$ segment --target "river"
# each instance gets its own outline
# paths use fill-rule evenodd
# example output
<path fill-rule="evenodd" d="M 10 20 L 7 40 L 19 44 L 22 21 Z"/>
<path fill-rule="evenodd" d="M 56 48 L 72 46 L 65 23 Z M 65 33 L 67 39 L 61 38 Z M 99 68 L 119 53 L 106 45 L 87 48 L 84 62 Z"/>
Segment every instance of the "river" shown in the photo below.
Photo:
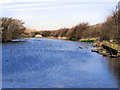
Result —
<path fill-rule="evenodd" d="M 5 43 L 3 43 L 2 48 L 2 84 L 3 88 L 118 88 L 118 80 L 120 80 L 120 77 L 118 77 L 118 70 L 120 67 L 120 60 L 116 58 L 106 57 L 103 56 L 93 52 L 91 52 L 92 47 L 93 43 L 88 43 L 72 41 L 60 40 L 55 39 L 39 38 L 30 38 L 29 40 L 25 41 L 17 41 Z M 83 49 L 78 48 L 83 46 Z"/>

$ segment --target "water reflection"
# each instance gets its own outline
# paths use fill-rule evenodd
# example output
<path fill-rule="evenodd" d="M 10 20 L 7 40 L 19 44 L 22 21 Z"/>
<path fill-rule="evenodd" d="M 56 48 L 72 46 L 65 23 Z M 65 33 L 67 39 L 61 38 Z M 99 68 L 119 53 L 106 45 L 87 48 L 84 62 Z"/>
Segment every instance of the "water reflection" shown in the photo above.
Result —
<path fill-rule="evenodd" d="M 114 77 L 115 75 L 116 81 L 118 81 L 118 86 L 120 86 L 120 59 L 118 58 L 116 58 L 106 57 L 107 60 L 106 60 L 108 64 L 107 64 L 110 72 L 113 74 Z"/>

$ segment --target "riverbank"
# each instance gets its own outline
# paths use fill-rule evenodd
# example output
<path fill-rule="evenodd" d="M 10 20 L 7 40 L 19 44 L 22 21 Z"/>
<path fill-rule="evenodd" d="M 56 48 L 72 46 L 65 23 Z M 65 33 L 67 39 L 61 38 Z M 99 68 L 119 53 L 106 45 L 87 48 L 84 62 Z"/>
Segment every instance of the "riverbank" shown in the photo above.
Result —
<path fill-rule="evenodd" d="M 69 40 L 74 41 L 87 42 L 94 42 L 98 40 L 98 38 L 85 38 L 79 39 L 66 37 L 56 37 L 50 36 L 45 38 L 52 39 L 56 39 Z"/>
<path fill-rule="evenodd" d="M 113 58 L 120 58 L 120 45 L 111 43 L 112 42 L 105 41 L 101 42 L 97 41 L 99 42 L 94 43 L 93 47 L 97 47 L 97 49 L 93 49 L 90 51 L 95 52 L 96 52 L 104 56 L 109 56 Z"/>
<path fill-rule="evenodd" d="M 93 47 L 97 47 L 97 49 L 93 49 L 90 51 L 95 52 L 96 52 L 104 56 L 109 56 L 115 58 L 120 58 L 120 45 L 106 41 L 100 42 L 98 38 L 85 38 L 77 40 L 73 39 L 72 40 L 68 37 L 55 37 L 51 36 L 46 38 L 51 39 L 56 39 L 69 40 L 74 41 L 87 42 L 94 42 L 94 43 Z"/>
<path fill-rule="evenodd" d="M 49 36 L 45 38 L 52 39 L 59 39 L 68 40 L 70 38 L 66 37 L 57 37 Z"/>

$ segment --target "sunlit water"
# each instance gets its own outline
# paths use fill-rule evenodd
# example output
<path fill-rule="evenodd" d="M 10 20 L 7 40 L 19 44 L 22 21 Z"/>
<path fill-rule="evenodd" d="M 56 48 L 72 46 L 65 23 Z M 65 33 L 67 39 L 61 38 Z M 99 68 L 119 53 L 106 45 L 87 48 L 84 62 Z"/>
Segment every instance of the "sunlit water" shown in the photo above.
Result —
<path fill-rule="evenodd" d="M 103 57 L 103 56 L 96 53 L 91 52 L 92 47 L 93 43 L 88 43 L 71 41 L 59 40 L 54 39 L 36 38 L 32 38 L 27 41 L 23 42 L 15 42 L 3 43 L 2 64 L 3 71 L 2 75 L 3 79 L 2 81 L 3 85 L 3 88 L 117 88 L 118 86 L 118 79 L 119 81 L 118 75 L 119 61 L 120 63 L 119 59 L 112 59 L 109 57 Z M 83 46 L 83 49 L 78 48 Z"/>

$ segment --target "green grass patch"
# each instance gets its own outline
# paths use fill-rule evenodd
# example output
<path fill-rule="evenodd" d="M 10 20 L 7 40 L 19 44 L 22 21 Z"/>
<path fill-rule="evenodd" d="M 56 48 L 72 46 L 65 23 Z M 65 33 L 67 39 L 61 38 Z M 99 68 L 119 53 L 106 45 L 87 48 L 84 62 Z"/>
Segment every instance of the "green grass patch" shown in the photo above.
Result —
<path fill-rule="evenodd" d="M 94 42 L 96 40 L 80 40 L 80 42 Z"/>
<path fill-rule="evenodd" d="M 70 40 L 71 40 L 75 41 L 79 39 L 75 38 L 70 38 Z"/>

